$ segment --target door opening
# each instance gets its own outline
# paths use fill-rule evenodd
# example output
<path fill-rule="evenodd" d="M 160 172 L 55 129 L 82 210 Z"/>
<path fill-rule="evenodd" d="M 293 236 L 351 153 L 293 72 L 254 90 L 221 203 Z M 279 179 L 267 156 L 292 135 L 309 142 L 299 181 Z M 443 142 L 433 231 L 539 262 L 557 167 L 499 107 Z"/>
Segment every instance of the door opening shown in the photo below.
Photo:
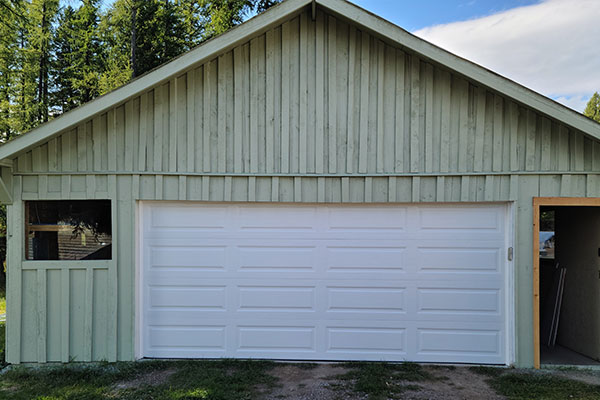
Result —
<path fill-rule="evenodd" d="M 534 204 L 535 217 L 534 258 L 534 304 L 537 317 L 535 335 L 537 340 L 536 347 L 536 369 L 541 365 L 600 365 L 600 316 L 597 306 L 600 301 L 600 206 L 591 204 L 589 199 L 578 199 L 570 203 L 561 198 L 563 204 Z M 582 204 L 573 204 L 582 200 L 587 200 Z"/>

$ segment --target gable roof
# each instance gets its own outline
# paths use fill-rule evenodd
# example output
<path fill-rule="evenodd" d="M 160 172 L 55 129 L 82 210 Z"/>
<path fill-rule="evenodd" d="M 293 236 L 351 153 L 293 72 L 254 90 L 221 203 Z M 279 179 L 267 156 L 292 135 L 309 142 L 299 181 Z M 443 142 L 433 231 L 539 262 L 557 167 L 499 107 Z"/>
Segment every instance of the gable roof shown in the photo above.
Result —
<path fill-rule="evenodd" d="M 469 79 L 479 83 L 497 92 L 586 134 L 593 138 L 600 140 L 600 125 L 577 112 L 496 73 L 440 48 L 365 10 L 344 0 L 286 0 L 263 13 L 219 36 L 212 39 L 152 71 L 109 93 L 72 110 L 8 142 L 0 147 L 0 160 L 7 159 L 44 142 L 66 130 L 72 128 L 83 121 L 114 107 L 143 92 L 182 73 L 197 64 L 204 62 L 301 13 L 308 7 L 312 7 L 314 13 L 317 5 L 328 12 L 348 20 L 362 28 L 370 31 L 381 39 L 408 51 L 416 53 L 421 57 L 434 63 L 440 64 Z"/>

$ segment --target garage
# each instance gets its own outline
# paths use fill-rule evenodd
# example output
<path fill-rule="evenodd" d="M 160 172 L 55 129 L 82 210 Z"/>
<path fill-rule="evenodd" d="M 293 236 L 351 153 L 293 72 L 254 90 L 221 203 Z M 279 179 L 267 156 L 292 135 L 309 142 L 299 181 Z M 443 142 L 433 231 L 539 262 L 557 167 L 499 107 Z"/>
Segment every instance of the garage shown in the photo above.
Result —
<path fill-rule="evenodd" d="M 507 364 L 507 323 L 510 314 L 506 303 L 508 230 L 508 206 L 503 204 L 481 205 L 312 205 L 192 203 L 186 202 L 140 202 L 141 251 L 140 258 L 140 338 L 142 358 L 257 358 L 311 360 L 371 360 Z"/>
<path fill-rule="evenodd" d="M 558 207 L 600 206 L 600 124 L 516 83 L 435 46 L 344 0 L 287 0 L 130 83 L 0 146 L 0 202 L 7 206 L 7 301 L 6 360 L 10 363 L 133 361 L 143 358 L 242 358 L 301 360 L 374 360 L 511 365 L 525 368 L 542 366 L 542 323 L 547 282 L 556 263 L 540 259 L 540 233 L 552 234 L 552 229 L 541 226 L 540 214 Z M 587 288 L 598 280 L 594 262 L 578 270 L 572 257 L 565 290 L 580 297 L 584 286 L 573 279 L 580 270 Z M 581 315 L 583 308 L 566 295 L 564 308 Z M 592 239 L 585 241 L 586 257 L 598 261 Z M 573 340 L 586 349 L 598 342 L 580 335 Z M 577 250 L 556 244 L 559 258 Z"/>

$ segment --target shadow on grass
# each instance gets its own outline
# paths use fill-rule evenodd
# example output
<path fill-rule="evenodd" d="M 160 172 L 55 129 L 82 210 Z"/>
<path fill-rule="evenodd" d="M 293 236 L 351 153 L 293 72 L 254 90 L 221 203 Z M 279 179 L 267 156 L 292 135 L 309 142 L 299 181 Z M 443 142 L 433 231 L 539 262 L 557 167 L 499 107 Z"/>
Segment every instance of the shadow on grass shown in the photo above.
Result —
<path fill-rule="evenodd" d="M 0 377 L 0 398 L 23 399 L 39 398 L 50 399 L 169 399 L 209 399 L 214 400 L 237 399 L 254 399 L 257 395 L 255 386 L 272 387 L 277 380 L 267 373 L 273 367 L 273 363 L 258 361 L 242 361 L 225 360 L 221 361 L 156 361 L 129 363 L 121 363 L 87 366 L 73 366 L 33 369 L 17 368 L 6 373 Z M 163 381 L 153 383 L 145 381 L 143 377 L 157 371 L 169 370 L 175 370 Z M 126 388 L 119 388 L 117 383 L 127 382 Z M 140 379 L 140 384 L 136 385 L 135 380 Z"/>
<path fill-rule="evenodd" d="M 592 385 L 578 381 L 550 375 L 546 372 L 540 371 L 513 371 L 499 368 L 485 367 L 471 367 L 472 371 L 487 377 L 486 381 L 497 393 L 513 400 L 561 400 L 566 399 L 589 400 L 595 400 L 600 399 L 600 385 Z"/>

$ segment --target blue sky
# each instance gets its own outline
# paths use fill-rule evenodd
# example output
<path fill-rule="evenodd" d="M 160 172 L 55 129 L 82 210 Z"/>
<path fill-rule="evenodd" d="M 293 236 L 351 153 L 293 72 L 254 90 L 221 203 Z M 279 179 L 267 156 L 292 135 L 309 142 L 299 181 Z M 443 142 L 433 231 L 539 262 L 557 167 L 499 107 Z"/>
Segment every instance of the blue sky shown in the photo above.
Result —
<path fill-rule="evenodd" d="M 517 7 L 530 5 L 540 2 L 536 0 L 419 0 L 350 0 L 354 3 L 396 24 L 409 31 L 413 31 L 430 26 L 471 19 L 486 16 Z"/>
<path fill-rule="evenodd" d="M 600 0 L 366 0 L 349 0 L 356 4 L 445 49 L 485 67 L 578 111 L 583 111 L 587 102 L 595 91 L 600 91 L 600 50 L 597 40 L 600 35 Z"/>

